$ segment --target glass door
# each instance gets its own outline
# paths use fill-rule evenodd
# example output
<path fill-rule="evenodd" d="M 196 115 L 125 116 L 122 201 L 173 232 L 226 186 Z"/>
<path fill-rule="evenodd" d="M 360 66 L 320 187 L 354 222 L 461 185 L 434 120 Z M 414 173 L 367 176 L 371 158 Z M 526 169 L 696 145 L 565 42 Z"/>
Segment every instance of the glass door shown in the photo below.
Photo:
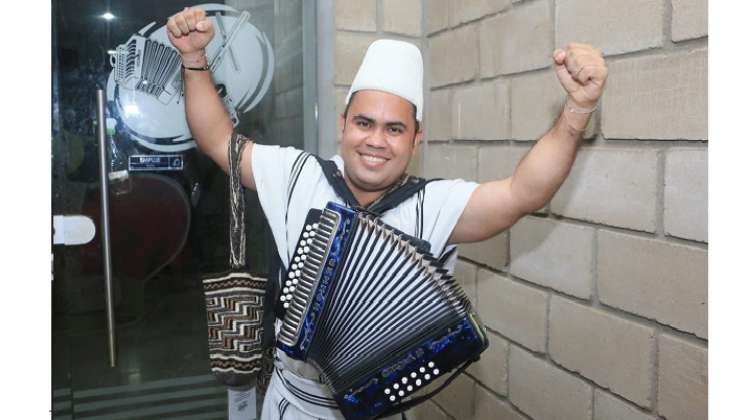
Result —
<path fill-rule="evenodd" d="M 215 381 L 209 370 L 206 319 L 200 276 L 228 269 L 227 175 L 197 150 L 185 121 L 178 54 L 169 44 L 164 26 L 168 17 L 186 6 L 203 7 L 216 26 L 216 37 L 208 48 L 208 56 L 222 55 L 221 66 L 214 71 L 214 80 L 237 130 L 262 142 L 315 150 L 314 83 L 315 50 L 310 49 L 315 2 L 283 0 L 242 0 L 199 4 L 168 0 L 53 0 L 53 82 L 52 209 L 54 217 L 52 339 L 53 419 L 216 419 L 228 417 L 226 388 Z M 107 326 L 102 188 L 97 130 L 97 89 L 105 93 L 103 125 L 108 206 L 113 332 Z M 247 245 L 250 268 L 257 275 L 266 275 L 266 242 L 270 239 L 255 195 L 249 194 L 247 212 Z M 110 360 L 109 335 L 114 336 L 114 360 Z"/>

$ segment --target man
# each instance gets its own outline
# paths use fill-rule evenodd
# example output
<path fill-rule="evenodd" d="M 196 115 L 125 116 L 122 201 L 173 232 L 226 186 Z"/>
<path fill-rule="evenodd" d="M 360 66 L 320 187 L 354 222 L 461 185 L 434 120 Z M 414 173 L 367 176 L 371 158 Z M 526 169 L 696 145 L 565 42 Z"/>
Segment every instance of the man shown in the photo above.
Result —
<path fill-rule="evenodd" d="M 459 180 L 433 181 L 417 194 L 382 215 L 382 220 L 412 236 L 428 241 L 435 256 L 447 260 L 447 267 L 453 268 L 456 244 L 487 239 L 510 227 L 522 217 L 541 208 L 551 199 L 569 173 L 582 137 L 582 133 L 602 93 L 607 76 L 607 69 L 600 51 L 584 44 L 572 44 L 553 53 L 554 67 L 560 82 L 568 94 L 567 102 L 554 125 L 523 158 L 510 178 L 478 184 Z M 343 129 L 339 155 L 333 158 L 355 200 L 363 207 L 380 199 L 403 178 L 407 166 L 422 139 L 422 57 L 417 47 L 401 41 L 379 40 L 370 46 L 348 94 L 346 111 L 340 116 Z M 257 192 L 283 263 L 287 267 L 308 210 L 325 206 L 328 201 L 345 202 L 328 183 L 317 161 L 301 150 L 248 143 L 242 158 L 242 184 Z M 202 10 L 188 8 L 168 19 L 169 39 L 183 58 L 187 121 L 200 149 L 228 171 L 227 150 L 233 127 L 211 80 L 204 49 L 215 33 Z M 318 373 L 309 365 L 290 359 L 278 351 L 276 366 L 263 409 L 263 419 L 288 418 L 342 418 L 328 391 L 318 380 Z"/>

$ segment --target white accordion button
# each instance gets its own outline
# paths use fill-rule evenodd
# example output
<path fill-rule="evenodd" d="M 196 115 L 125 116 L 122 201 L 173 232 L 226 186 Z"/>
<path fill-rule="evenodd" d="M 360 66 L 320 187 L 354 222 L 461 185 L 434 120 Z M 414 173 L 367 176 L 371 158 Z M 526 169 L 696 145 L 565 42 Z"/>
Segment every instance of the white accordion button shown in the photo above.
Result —
<path fill-rule="evenodd" d="M 304 262 L 307 258 L 307 256 L 305 255 L 301 255 L 301 260 L 304 260 Z"/>
<path fill-rule="evenodd" d="M 385 394 L 389 395 L 391 392 L 392 391 L 388 388 L 387 387 L 384 391 Z"/>
<path fill-rule="evenodd" d="M 407 384 L 408 380 L 407 377 L 405 377 L 401 378 L 402 385 L 403 384 Z"/>
<path fill-rule="evenodd" d="M 419 379 L 418 378 L 415 382 L 416 386 L 420 386 L 422 383 L 423 382 Z"/>
<path fill-rule="evenodd" d="M 291 270 L 295 270 L 299 267 L 298 266 L 297 264 L 292 264 L 291 268 L 293 269 Z"/>
<path fill-rule="evenodd" d="M 430 380 L 431 376 L 430 374 L 425 374 L 424 378 L 427 380 Z"/>
<path fill-rule="evenodd" d="M 310 233 L 309 231 L 309 236 L 313 238 L 316 234 L 316 232 L 315 231 L 311 231 Z"/>
<path fill-rule="evenodd" d="M 397 383 L 396 382 L 393 386 L 393 387 L 395 390 L 399 389 L 399 384 Z"/>
<path fill-rule="evenodd" d="M 287 309 L 290 306 L 288 302 L 285 302 L 283 305 L 283 307 Z"/>
<path fill-rule="evenodd" d="M 287 294 L 289 292 L 289 288 L 288 287 L 284 287 L 283 289 L 283 293 Z"/>
<path fill-rule="evenodd" d="M 313 229 L 318 229 L 319 224 L 317 223 L 315 223 L 312 225 Z"/>
<path fill-rule="evenodd" d="M 407 391 L 409 392 L 413 391 L 413 387 L 412 385 L 408 385 L 407 387 Z"/>
<path fill-rule="evenodd" d="M 297 255 L 294 259 L 295 262 L 300 262 L 301 260 L 302 259 L 298 256 Z"/>
<path fill-rule="evenodd" d="M 301 276 L 301 272 L 300 270 L 296 270 L 295 272 L 295 276 L 299 277 Z"/>
<path fill-rule="evenodd" d="M 431 368 L 433 368 L 435 365 L 435 363 L 431 361 L 428 363 L 428 367 Z"/>
<path fill-rule="evenodd" d="M 309 237 L 309 233 L 308 232 L 304 232 L 302 236 L 303 238 L 307 238 Z"/>
<path fill-rule="evenodd" d="M 390 401 L 394 402 L 396 399 L 396 397 L 392 395 L 392 396 L 389 397 Z"/>
<path fill-rule="evenodd" d="M 285 295 L 281 295 L 280 298 L 281 302 L 284 302 L 286 300 Z"/>
<path fill-rule="evenodd" d="M 293 292 L 295 290 L 295 286 L 291 286 L 288 288 L 290 292 Z M 438 372 L 434 371 L 435 374 L 438 374 L 436 373 Z"/>
<path fill-rule="evenodd" d="M 413 379 L 417 377 L 417 376 L 416 372 L 412 372 L 410 375 Z"/>
<path fill-rule="evenodd" d="M 306 231 L 310 231 L 312 230 L 312 226 L 310 225 L 306 225 L 305 228 Z"/>
<path fill-rule="evenodd" d="M 307 246 L 304 246 L 303 251 L 304 249 L 304 253 L 308 253 L 310 250 L 311 249 Z"/>
<path fill-rule="evenodd" d="M 434 369 L 433 372 L 434 375 L 438 375 L 440 373 L 439 369 Z"/>
<path fill-rule="evenodd" d="M 288 277 L 291 279 L 295 278 L 296 275 L 294 271 L 290 271 L 292 272 L 289 272 Z"/>
<path fill-rule="evenodd" d="M 398 393 L 399 396 L 402 397 L 405 395 L 405 392 L 401 390 Z"/>
<path fill-rule="evenodd" d="M 305 246 L 306 245 L 306 241 L 305 240 L 301 240 L 300 243 L 301 246 Z M 306 248 L 303 249 L 306 250 Z"/>
<path fill-rule="evenodd" d="M 293 279 L 292 282 L 293 285 L 297 285 L 298 283 L 298 279 Z"/>
<path fill-rule="evenodd" d="M 419 370 L 421 373 L 425 373 L 426 370 L 425 367 L 420 367 Z"/>

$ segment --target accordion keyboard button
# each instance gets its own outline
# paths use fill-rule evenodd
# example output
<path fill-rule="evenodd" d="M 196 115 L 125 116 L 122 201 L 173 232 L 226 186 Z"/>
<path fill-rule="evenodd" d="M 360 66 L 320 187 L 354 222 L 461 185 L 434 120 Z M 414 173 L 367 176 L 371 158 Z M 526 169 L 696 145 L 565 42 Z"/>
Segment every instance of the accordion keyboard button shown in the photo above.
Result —
<path fill-rule="evenodd" d="M 422 381 L 419 379 L 418 378 L 415 382 L 416 386 L 420 386 L 422 385 Z"/>
<path fill-rule="evenodd" d="M 399 384 L 397 383 L 396 382 L 393 386 L 393 387 L 395 390 L 399 389 Z"/>
<path fill-rule="evenodd" d="M 407 387 L 407 391 L 410 392 L 414 391 L 413 390 L 413 386 L 412 385 L 408 385 Z"/>
<path fill-rule="evenodd" d="M 425 367 L 420 367 L 419 370 L 421 373 L 425 373 L 426 371 Z"/>
<path fill-rule="evenodd" d="M 410 375 L 413 379 L 417 377 L 417 376 L 416 372 L 412 372 Z"/>
<path fill-rule="evenodd" d="M 428 366 L 429 368 L 433 368 L 435 365 L 435 363 L 431 361 L 432 362 L 428 362 Z"/>
<path fill-rule="evenodd" d="M 384 391 L 385 394 L 389 395 L 391 392 L 392 391 L 388 388 L 387 387 Z"/>
<path fill-rule="evenodd" d="M 424 378 L 427 380 L 430 380 L 431 376 L 430 374 L 425 374 Z"/>
<path fill-rule="evenodd" d="M 398 393 L 399 396 L 402 397 L 405 395 L 405 392 L 401 390 Z"/>
<path fill-rule="evenodd" d="M 408 380 L 407 377 L 405 377 L 401 378 L 402 385 L 403 384 L 407 384 Z"/>
<path fill-rule="evenodd" d="M 392 396 L 389 397 L 390 401 L 394 402 L 396 399 L 396 397 L 392 395 Z"/>

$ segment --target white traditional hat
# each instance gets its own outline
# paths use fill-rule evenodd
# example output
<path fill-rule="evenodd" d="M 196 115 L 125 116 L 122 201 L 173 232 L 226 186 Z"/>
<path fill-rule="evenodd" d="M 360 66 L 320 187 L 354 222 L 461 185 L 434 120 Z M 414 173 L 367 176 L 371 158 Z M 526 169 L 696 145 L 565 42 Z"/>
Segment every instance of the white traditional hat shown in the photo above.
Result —
<path fill-rule="evenodd" d="M 422 123 L 423 93 L 423 62 L 421 53 L 417 46 L 407 42 L 387 39 L 382 39 L 375 41 L 369 46 L 347 96 L 345 102 L 348 104 L 353 93 L 362 90 L 378 90 L 397 95 L 416 105 L 416 120 Z"/>

